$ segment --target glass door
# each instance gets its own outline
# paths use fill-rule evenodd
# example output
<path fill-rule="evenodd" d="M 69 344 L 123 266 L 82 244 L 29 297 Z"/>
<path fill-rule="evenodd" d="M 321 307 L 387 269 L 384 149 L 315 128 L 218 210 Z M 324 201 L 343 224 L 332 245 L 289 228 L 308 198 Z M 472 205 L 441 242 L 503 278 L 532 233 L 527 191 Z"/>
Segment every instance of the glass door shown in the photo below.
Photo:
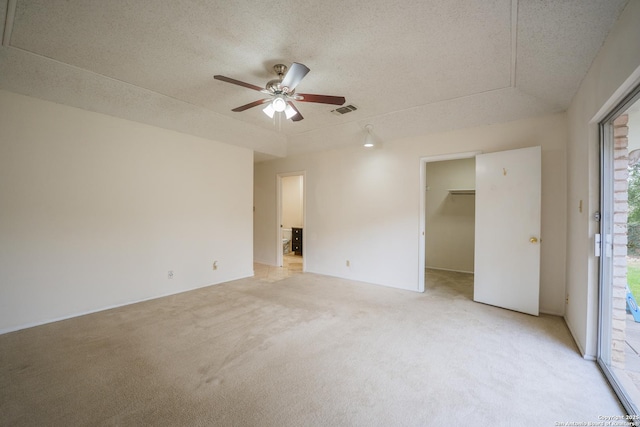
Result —
<path fill-rule="evenodd" d="M 595 243 L 600 255 L 599 324 L 598 362 L 629 414 L 640 415 L 640 310 L 636 304 L 640 299 L 640 101 L 640 87 L 636 89 L 600 123 L 601 149 L 601 196 L 600 231 Z"/>

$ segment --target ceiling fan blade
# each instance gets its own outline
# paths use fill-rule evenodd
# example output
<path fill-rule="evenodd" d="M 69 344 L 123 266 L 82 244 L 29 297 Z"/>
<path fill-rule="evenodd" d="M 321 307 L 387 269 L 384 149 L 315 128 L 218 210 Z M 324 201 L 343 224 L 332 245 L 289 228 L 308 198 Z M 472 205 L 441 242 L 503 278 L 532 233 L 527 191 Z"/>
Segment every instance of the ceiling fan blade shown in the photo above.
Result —
<path fill-rule="evenodd" d="M 288 104 L 292 107 L 292 109 L 296 111 L 296 114 L 290 118 L 293 122 L 298 121 L 305 119 L 304 118 L 296 107 L 293 102 L 289 101 L 288 100 Z"/>
<path fill-rule="evenodd" d="M 248 104 L 232 109 L 231 111 L 236 112 L 241 112 L 254 107 L 268 102 L 272 100 L 268 98 L 266 99 L 258 100 Z"/>
<path fill-rule="evenodd" d="M 237 80 L 227 77 L 220 75 L 214 75 L 214 79 L 234 84 L 241 86 L 258 91 L 262 91 L 265 89 L 264 88 L 248 83 Z"/>
<path fill-rule="evenodd" d="M 297 93 L 296 94 L 296 100 L 303 102 L 309 102 L 329 104 L 338 105 L 343 105 L 346 101 L 345 97 L 324 95 L 323 95 Z"/>
<path fill-rule="evenodd" d="M 290 93 L 295 88 L 311 69 L 302 64 L 294 62 L 289 68 L 283 79 L 281 83 L 281 87 L 287 87 Z"/>

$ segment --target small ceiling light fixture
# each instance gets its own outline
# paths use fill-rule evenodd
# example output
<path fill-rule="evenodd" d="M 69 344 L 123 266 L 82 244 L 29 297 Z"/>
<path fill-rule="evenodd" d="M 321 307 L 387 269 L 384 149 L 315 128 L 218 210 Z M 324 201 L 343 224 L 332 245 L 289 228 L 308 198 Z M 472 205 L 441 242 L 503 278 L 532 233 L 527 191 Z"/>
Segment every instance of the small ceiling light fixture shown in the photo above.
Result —
<path fill-rule="evenodd" d="M 373 128 L 373 125 L 369 124 L 368 123 L 365 127 L 367 133 L 365 137 L 363 146 L 367 148 L 371 148 L 375 146 L 374 142 L 373 137 L 371 132 Z"/>

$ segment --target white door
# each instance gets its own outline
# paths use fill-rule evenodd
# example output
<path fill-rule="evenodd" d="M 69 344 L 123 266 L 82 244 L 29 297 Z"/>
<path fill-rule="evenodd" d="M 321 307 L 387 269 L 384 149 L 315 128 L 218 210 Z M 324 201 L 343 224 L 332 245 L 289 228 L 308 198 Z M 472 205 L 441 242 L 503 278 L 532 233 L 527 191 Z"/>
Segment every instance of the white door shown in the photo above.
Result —
<path fill-rule="evenodd" d="M 509 309 L 538 316 L 539 311 L 540 218 L 541 212 L 541 147 L 528 148 L 478 155 L 476 159 L 476 200 L 474 301 Z"/>

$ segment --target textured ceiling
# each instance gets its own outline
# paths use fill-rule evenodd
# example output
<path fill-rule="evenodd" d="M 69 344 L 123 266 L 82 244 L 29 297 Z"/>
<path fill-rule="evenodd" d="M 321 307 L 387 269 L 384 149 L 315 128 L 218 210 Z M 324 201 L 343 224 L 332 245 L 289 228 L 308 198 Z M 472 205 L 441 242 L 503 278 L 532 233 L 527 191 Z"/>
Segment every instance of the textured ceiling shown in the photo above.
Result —
<path fill-rule="evenodd" d="M 0 88 L 65 104 L 248 147 L 271 156 L 361 143 L 364 125 L 372 122 L 376 139 L 389 140 L 425 133 L 508 120 L 566 110 L 592 60 L 628 0 L 407 0 L 401 3 L 387 0 L 327 0 L 322 2 L 302 0 L 257 1 L 183 0 L 161 2 L 148 0 L 0 0 L 0 22 L 6 22 L 0 55 Z M 359 110 L 339 117 L 330 112 L 335 106 L 297 102 L 304 121 L 270 120 L 258 107 L 236 114 L 230 109 L 264 97 L 258 92 L 212 79 L 216 73 L 261 86 L 274 77 L 272 65 L 296 61 L 312 69 L 297 89 L 302 92 L 343 96 Z"/>

